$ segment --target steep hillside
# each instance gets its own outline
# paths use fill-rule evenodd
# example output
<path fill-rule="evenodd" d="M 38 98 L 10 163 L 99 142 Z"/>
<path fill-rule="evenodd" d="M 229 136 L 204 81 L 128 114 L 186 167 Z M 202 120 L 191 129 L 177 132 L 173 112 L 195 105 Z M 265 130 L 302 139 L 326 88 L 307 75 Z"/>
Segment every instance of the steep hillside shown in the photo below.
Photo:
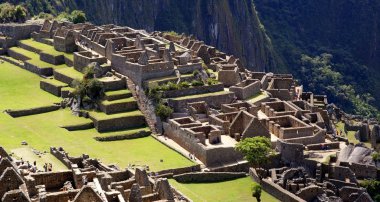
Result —
<path fill-rule="evenodd" d="M 13 0 L 12 3 L 24 3 L 34 15 L 42 11 L 55 13 L 58 11 L 67 11 L 75 9 L 79 9 L 84 11 L 91 22 L 98 24 L 103 24 L 112 23 L 120 25 L 125 25 L 150 31 L 159 30 L 172 30 L 181 33 L 193 34 L 199 39 L 203 40 L 207 43 L 217 47 L 219 49 L 242 58 L 243 62 L 251 69 L 262 71 L 274 70 L 276 64 L 273 53 L 271 43 L 264 30 L 256 14 L 256 11 L 251 0 L 243 0 L 239 1 L 231 0 L 217 0 L 213 1 L 193 0 L 177 0 L 173 1 L 167 0 L 141 0 L 137 1 L 133 0 L 56 0 L 52 1 L 42 0 Z"/>
<path fill-rule="evenodd" d="M 282 61 L 284 61 L 289 72 L 293 72 L 305 83 L 310 83 L 308 75 L 300 68 L 301 60 L 301 55 L 304 54 L 314 57 L 323 53 L 328 53 L 332 55 L 331 64 L 331 69 L 336 72 L 342 75 L 343 84 L 351 84 L 359 96 L 368 93 L 377 100 L 369 102 L 380 108 L 380 73 L 379 69 L 380 59 L 380 18 L 380 1 L 375 0 L 361 1 L 333 0 L 321 0 L 317 1 L 313 0 L 258 0 L 254 2 L 258 11 L 260 18 L 271 38 L 274 48 L 279 54 Z M 351 110 L 347 106 L 346 109 Z"/>

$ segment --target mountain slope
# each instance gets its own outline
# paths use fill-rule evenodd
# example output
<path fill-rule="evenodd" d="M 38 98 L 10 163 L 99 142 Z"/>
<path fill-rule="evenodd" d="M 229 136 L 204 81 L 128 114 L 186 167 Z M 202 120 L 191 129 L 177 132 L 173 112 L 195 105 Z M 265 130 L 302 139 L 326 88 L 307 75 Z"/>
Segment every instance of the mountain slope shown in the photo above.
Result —
<path fill-rule="evenodd" d="M 302 53 L 311 56 L 316 56 L 326 52 L 333 56 L 331 66 L 334 71 L 338 72 L 342 75 L 345 84 L 350 84 L 355 87 L 357 94 L 362 95 L 369 92 L 378 102 L 370 102 L 380 108 L 380 101 L 380 70 L 380 1 L 375 0 L 359 1 L 335 0 L 321 0 L 317 1 L 313 0 L 258 0 L 254 2 L 263 23 L 272 40 L 274 48 L 278 53 L 286 65 L 288 71 L 296 74 L 301 80 L 306 77 L 301 71 L 300 65 Z"/>
<path fill-rule="evenodd" d="M 243 62 L 248 68 L 259 71 L 272 71 L 276 65 L 275 55 L 272 49 L 271 43 L 264 30 L 256 14 L 256 11 L 251 0 L 212 0 L 208 1 L 200 0 L 141 0 L 137 1 L 133 0 L 46 0 L 13 0 L 12 3 L 24 3 L 32 12 L 35 15 L 42 11 L 46 12 L 69 11 L 67 10 L 79 9 L 84 11 L 90 21 L 96 24 L 105 24 L 112 23 L 120 25 L 125 25 L 150 31 L 158 30 L 163 31 L 168 31 L 172 30 L 179 33 L 194 34 L 198 39 L 203 40 L 208 44 L 212 45 L 223 51 L 241 58 Z"/>

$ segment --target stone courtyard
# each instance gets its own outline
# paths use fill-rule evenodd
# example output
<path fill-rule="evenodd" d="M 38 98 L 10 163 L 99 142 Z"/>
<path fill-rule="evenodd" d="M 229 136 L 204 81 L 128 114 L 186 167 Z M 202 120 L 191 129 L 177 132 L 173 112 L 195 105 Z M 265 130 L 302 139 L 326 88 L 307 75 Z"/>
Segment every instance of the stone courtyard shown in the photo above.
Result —
<path fill-rule="evenodd" d="M 86 141 L 85 146 L 75 149 L 75 157 L 64 149 L 74 147 L 62 140 L 61 145 L 49 145 L 48 153 L 64 165 L 67 169 L 46 171 L 19 156 L 14 156 L 10 149 L 0 147 L 0 198 L 4 201 L 119 201 L 193 201 L 170 183 L 169 179 L 184 183 L 200 183 L 221 182 L 250 176 L 252 182 L 259 183 L 272 201 L 373 201 L 365 189 L 359 186 L 359 180 L 380 178 L 379 165 L 370 157 L 374 151 L 379 150 L 380 132 L 378 122 L 345 113 L 329 102 L 326 96 L 305 92 L 292 75 L 267 72 L 253 72 L 246 69 L 238 58 L 220 51 L 191 36 L 170 34 L 165 32 L 152 32 L 114 25 L 97 26 L 89 23 L 76 24 L 46 20 L 43 24 L 0 24 L 0 54 L 1 64 L 11 64 L 40 76 L 39 88 L 53 97 L 52 102 L 42 103 L 29 108 L 7 106 L 4 111 L 7 115 L 6 119 L 15 120 L 58 112 L 71 113 L 60 126 L 67 134 L 88 135 L 89 139 L 79 137 L 70 141 Z M 276 152 L 268 164 L 254 169 L 235 148 L 238 141 L 257 136 L 270 138 L 272 147 Z M 76 81 L 84 80 L 88 66 L 94 66 L 95 76 L 103 86 L 104 96 L 93 105 L 80 105 L 74 95 Z M 158 103 L 174 110 L 169 117 L 160 117 L 156 110 Z M 127 141 L 142 141 L 149 138 L 151 149 L 146 141 L 138 148 L 128 145 Z M 110 164 L 107 158 L 113 159 L 115 155 L 125 164 Z M 113 149 L 124 149 L 124 153 L 131 153 L 129 146 L 142 154 L 124 154 Z M 98 145 L 94 151 L 88 148 L 90 143 Z M 147 159 L 127 160 L 136 156 Z M 161 157 L 155 148 L 165 154 Z M 150 154 L 159 159 L 149 159 Z M 0 141 L 0 146 L 8 143 Z"/>

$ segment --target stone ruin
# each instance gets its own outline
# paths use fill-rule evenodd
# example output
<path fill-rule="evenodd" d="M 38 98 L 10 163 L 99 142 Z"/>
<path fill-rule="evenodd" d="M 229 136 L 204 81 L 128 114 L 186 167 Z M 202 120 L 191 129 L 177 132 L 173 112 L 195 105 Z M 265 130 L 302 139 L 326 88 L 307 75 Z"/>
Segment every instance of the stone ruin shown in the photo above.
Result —
<path fill-rule="evenodd" d="M 378 149 L 380 138 L 380 130 L 377 122 L 346 114 L 329 103 L 325 95 L 316 95 L 311 92 L 304 92 L 291 75 L 248 71 L 238 58 L 220 51 L 191 36 L 180 35 L 176 36 L 160 32 L 149 33 L 131 28 L 112 25 L 72 24 L 46 20 L 37 33 L 33 25 L 0 27 L 1 31 L 6 30 L 5 37 L 0 38 L 1 52 L 14 45 L 16 40 L 32 36 L 34 40 L 53 45 L 57 51 L 74 53 L 73 61 L 68 61 L 66 58 L 52 61 L 73 66 L 76 71 L 81 72 L 90 64 L 95 65 L 103 82 L 107 89 L 124 89 L 128 87 L 134 94 L 137 100 L 132 103 L 119 107 L 100 105 L 101 110 L 107 114 L 113 114 L 130 109 L 140 108 L 144 115 L 133 119 L 113 120 L 98 120 L 93 116 L 94 124 L 98 131 L 107 131 L 111 129 L 124 129 L 125 125 L 143 123 L 145 118 L 152 131 L 163 131 L 164 139 L 169 138 L 201 162 L 206 170 L 219 171 L 248 171 L 248 162 L 234 148 L 239 141 L 249 137 L 262 136 L 270 138 L 272 147 L 278 153 L 264 169 L 250 169 L 252 177 L 263 186 L 264 190 L 283 201 L 372 201 L 366 192 L 358 186 L 357 179 L 379 178 L 377 165 L 368 160 L 372 151 L 360 145 L 346 145 L 349 140 L 336 136 L 337 130 L 333 123 L 343 120 L 346 131 L 356 131 L 356 138 L 361 141 L 371 142 L 374 149 Z M 83 201 L 89 198 L 94 201 L 140 201 L 177 200 L 183 197 L 170 187 L 167 180 L 150 177 L 144 170 L 121 170 L 114 166 L 108 166 L 85 155 L 77 158 L 71 157 L 61 149 L 52 148 L 51 152 L 67 166 L 71 171 L 33 174 L 20 170 L 19 163 L 9 158 L 3 158 L 1 165 L 7 165 L 3 172 L 15 179 L 14 185 L 7 185 L 10 190 L 0 191 L 0 196 L 4 198 L 19 198 L 23 201 L 54 201 L 58 200 Z M 153 112 L 154 106 L 145 93 L 153 87 L 170 83 L 179 84 L 184 81 L 190 82 L 194 80 L 202 82 L 203 86 L 193 86 L 187 89 L 174 89 L 163 92 L 164 103 L 173 109 L 174 113 L 166 120 L 159 119 Z M 57 72 L 53 75 L 69 84 L 73 79 L 65 77 Z M 25 36 L 20 36 L 11 31 L 26 29 Z M 208 79 L 217 79 L 217 84 L 207 84 Z M 59 95 L 62 89 L 54 89 Z M 68 191 L 56 191 L 62 189 Z"/>
<path fill-rule="evenodd" d="M 19 160 L 15 160 L 3 151 L 0 162 L 0 195 L 1 201 L 7 202 L 16 201 L 23 201 L 28 202 L 39 201 L 43 202 L 62 201 L 84 202 L 90 201 L 103 202 L 112 201 L 116 202 L 133 201 L 187 201 L 189 200 L 171 187 L 166 178 L 151 177 L 144 169 L 138 168 L 121 170 L 115 167 L 106 166 L 94 159 L 89 159 L 87 155 L 77 158 L 69 157 L 67 153 L 61 148 L 51 148 L 51 153 L 64 163 L 69 165 L 71 170 L 55 172 L 29 172 L 28 168 L 24 163 Z"/>

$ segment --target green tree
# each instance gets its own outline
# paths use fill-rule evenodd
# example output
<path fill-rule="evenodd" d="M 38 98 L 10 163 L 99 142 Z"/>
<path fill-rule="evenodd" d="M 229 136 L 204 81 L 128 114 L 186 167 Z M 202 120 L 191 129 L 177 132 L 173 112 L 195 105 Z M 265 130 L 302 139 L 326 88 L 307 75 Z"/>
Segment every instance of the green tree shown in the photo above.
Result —
<path fill-rule="evenodd" d="M 72 10 L 70 17 L 70 21 L 74 23 L 75 24 L 79 23 L 83 23 L 86 22 L 87 19 L 85 13 L 83 11 L 79 10 L 74 10 L 73 12 Z"/>
<path fill-rule="evenodd" d="M 160 103 L 156 106 L 155 111 L 156 115 L 160 117 L 160 118 L 164 120 L 165 119 L 169 117 L 173 112 L 173 109 L 168 106 L 165 105 L 161 103 Z"/>
<path fill-rule="evenodd" d="M 360 181 L 360 186 L 361 186 L 367 189 L 368 194 L 377 202 L 380 202 L 380 192 L 379 194 L 380 186 L 380 181 L 374 180 L 365 180 L 361 182 Z"/>
<path fill-rule="evenodd" d="M 27 11 L 23 6 L 19 5 L 17 5 L 14 10 L 14 20 L 17 22 L 25 22 L 26 20 L 27 15 Z"/>
<path fill-rule="evenodd" d="M 250 138 L 246 138 L 242 140 L 236 145 L 235 149 L 240 152 L 244 155 L 246 160 L 253 164 L 254 167 L 258 167 L 260 165 L 267 163 L 267 162 L 274 151 L 271 148 L 271 144 L 270 139 L 262 136 L 255 136 L 257 137 Z"/>
<path fill-rule="evenodd" d="M 256 198 L 257 202 L 260 202 L 261 201 L 261 197 L 262 189 L 261 185 L 255 183 L 252 187 L 252 196 Z"/>
<path fill-rule="evenodd" d="M 378 113 L 377 109 L 370 104 L 374 102 L 374 98 L 370 94 L 366 94 L 358 95 L 353 86 L 346 83 L 341 73 L 333 70 L 333 66 L 332 62 L 333 55 L 325 53 L 315 57 L 311 57 L 306 55 L 301 55 L 301 71 L 302 75 L 301 78 L 304 82 L 303 83 L 306 90 L 319 94 L 326 94 L 330 102 L 332 102 L 345 109 L 347 113 L 352 113 L 362 115 L 368 117 L 376 117 Z"/>

